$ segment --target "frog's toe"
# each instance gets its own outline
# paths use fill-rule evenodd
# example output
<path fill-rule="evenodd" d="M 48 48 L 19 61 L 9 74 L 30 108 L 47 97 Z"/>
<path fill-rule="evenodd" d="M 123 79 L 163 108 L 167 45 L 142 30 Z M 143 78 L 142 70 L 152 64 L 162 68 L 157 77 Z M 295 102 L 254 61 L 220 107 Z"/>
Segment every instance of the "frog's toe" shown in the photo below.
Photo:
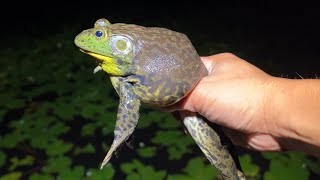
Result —
<path fill-rule="evenodd" d="M 110 148 L 109 152 L 108 152 L 100 166 L 100 170 L 101 169 L 108 163 L 112 156 L 114 150 L 111 150 Z"/>
<path fill-rule="evenodd" d="M 114 139 L 110 149 L 104 159 L 102 163 L 100 168 L 103 168 L 104 165 L 108 163 L 112 156 L 115 151 L 124 143 L 128 144 L 128 142 L 127 141 L 133 132 L 138 122 L 138 119 L 136 118 L 134 119 L 133 117 L 137 117 L 134 115 L 132 116 L 133 113 L 129 113 L 129 116 L 118 116 L 117 122 L 116 125 L 114 132 Z M 123 118 L 123 117 L 127 117 L 128 118 Z"/>

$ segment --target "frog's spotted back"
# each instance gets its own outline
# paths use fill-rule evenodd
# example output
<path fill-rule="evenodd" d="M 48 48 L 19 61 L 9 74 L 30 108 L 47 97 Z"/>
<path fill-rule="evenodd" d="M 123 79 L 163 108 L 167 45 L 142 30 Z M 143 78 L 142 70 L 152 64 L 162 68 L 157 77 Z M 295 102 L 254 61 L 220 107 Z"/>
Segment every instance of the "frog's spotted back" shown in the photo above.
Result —
<path fill-rule="evenodd" d="M 133 25 L 129 25 L 130 28 L 120 25 L 125 29 L 131 29 L 127 34 L 135 40 L 136 44 L 136 52 L 133 61 L 134 65 L 133 74 L 140 75 L 145 80 L 136 86 L 139 95 L 144 97 L 142 101 L 148 104 L 160 106 L 164 106 L 172 104 L 178 101 L 190 92 L 195 85 L 201 80 L 201 78 L 207 75 L 207 71 L 204 65 L 201 63 L 200 58 L 189 39 L 183 34 L 162 28 L 149 28 Z M 123 28 L 120 33 L 124 33 Z"/>

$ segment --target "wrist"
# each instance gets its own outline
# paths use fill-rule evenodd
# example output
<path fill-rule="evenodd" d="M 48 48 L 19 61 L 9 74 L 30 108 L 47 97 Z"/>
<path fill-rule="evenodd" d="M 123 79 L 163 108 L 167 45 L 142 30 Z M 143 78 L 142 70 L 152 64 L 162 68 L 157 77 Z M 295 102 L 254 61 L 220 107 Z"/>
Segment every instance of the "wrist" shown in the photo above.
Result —
<path fill-rule="evenodd" d="M 319 108 L 320 96 L 319 97 L 320 89 L 320 85 L 319 80 L 288 79 L 281 78 L 273 77 L 273 84 L 271 92 L 272 95 L 270 99 L 270 103 L 269 110 L 266 112 L 271 112 L 272 115 L 270 116 L 273 120 L 275 125 L 271 131 L 275 136 L 281 139 L 287 139 L 291 140 L 298 141 L 310 144 L 320 147 L 320 141 L 318 137 L 320 137 L 320 130 L 319 126 L 320 120 Z M 293 147 L 290 149 L 296 150 L 301 147 Z"/>
<path fill-rule="evenodd" d="M 292 126 L 291 121 L 289 121 L 288 116 L 290 116 L 290 111 L 288 108 L 290 105 L 290 101 L 289 97 L 290 97 L 288 90 L 289 90 L 289 79 L 287 79 L 276 77 L 272 77 L 269 95 L 267 101 L 269 101 L 268 105 L 269 105 L 266 111 L 266 112 L 271 114 L 266 114 L 265 116 L 271 118 L 267 120 L 268 123 L 272 122 L 273 126 L 270 127 L 269 130 L 271 134 L 279 138 L 291 138 L 293 129 Z"/>
<path fill-rule="evenodd" d="M 284 137 L 288 136 L 288 125 L 284 120 L 283 116 L 284 112 L 283 113 L 282 107 L 285 106 L 283 103 L 286 96 L 285 88 L 285 83 L 283 83 L 281 78 L 270 76 L 270 78 L 267 84 L 267 88 L 265 88 L 265 101 L 263 109 L 263 113 L 264 121 L 265 123 L 269 134 L 276 137 Z"/>

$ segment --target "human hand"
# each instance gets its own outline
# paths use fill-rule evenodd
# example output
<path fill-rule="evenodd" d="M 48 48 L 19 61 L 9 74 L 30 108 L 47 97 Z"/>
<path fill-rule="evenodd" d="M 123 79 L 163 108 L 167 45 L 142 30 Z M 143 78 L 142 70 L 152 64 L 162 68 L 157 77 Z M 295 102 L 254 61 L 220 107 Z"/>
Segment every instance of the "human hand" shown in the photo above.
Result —
<path fill-rule="evenodd" d="M 272 96 L 273 77 L 267 74 L 258 68 L 232 54 L 225 53 L 215 55 L 201 58 L 209 72 L 208 76 L 203 78 L 188 96 L 181 101 L 178 106 L 178 110 L 185 110 L 193 112 L 197 112 L 211 121 L 222 126 L 225 132 L 234 143 L 252 149 L 262 151 L 271 151 L 282 150 L 277 137 L 277 131 L 279 128 L 277 122 L 273 119 L 272 102 L 270 100 Z M 184 116 L 183 111 L 179 111 L 181 116 Z"/>

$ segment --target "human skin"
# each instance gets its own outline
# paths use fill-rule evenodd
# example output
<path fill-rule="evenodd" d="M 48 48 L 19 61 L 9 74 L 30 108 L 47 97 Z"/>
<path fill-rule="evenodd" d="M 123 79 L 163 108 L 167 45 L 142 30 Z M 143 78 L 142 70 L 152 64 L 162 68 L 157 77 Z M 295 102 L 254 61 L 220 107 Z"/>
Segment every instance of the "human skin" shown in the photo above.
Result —
<path fill-rule="evenodd" d="M 209 76 L 203 78 L 186 98 L 183 99 L 178 105 L 170 108 L 178 109 L 183 118 L 185 110 L 193 112 L 197 112 L 211 121 L 222 126 L 225 132 L 235 144 L 251 149 L 259 151 L 284 151 L 289 150 L 302 151 L 316 156 L 320 156 L 320 80 L 314 79 L 289 79 L 272 76 L 244 60 L 230 53 L 224 53 L 201 58 L 209 72 Z"/>

